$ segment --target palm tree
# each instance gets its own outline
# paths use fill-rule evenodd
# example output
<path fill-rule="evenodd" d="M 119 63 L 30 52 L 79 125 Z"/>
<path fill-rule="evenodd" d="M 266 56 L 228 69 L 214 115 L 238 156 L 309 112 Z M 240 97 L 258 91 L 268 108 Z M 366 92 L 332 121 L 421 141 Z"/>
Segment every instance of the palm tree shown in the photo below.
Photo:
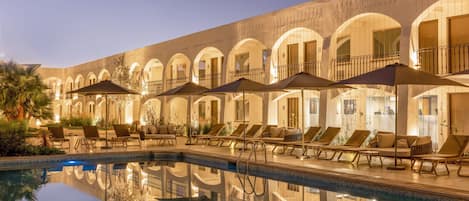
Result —
<path fill-rule="evenodd" d="M 50 98 L 43 92 L 48 88 L 42 81 L 36 70 L 40 66 L 28 66 L 20 65 L 11 61 L 6 63 L 0 63 L 0 109 L 5 117 L 9 120 L 29 120 L 31 117 L 39 119 L 48 119 L 52 118 L 52 110 L 50 106 L 51 102 Z"/>

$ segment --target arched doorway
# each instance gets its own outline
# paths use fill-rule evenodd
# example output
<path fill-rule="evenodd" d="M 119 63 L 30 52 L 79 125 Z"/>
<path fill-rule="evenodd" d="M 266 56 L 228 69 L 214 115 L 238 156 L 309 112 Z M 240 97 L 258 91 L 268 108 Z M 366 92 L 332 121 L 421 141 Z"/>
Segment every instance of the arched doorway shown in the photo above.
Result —
<path fill-rule="evenodd" d="M 265 83 L 265 67 L 267 63 L 267 54 L 265 45 L 255 39 L 249 38 L 240 41 L 234 46 L 230 52 L 228 57 L 227 70 L 227 83 L 238 79 L 244 77 L 261 83 Z"/>
<path fill-rule="evenodd" d="M 330 53 L 331 63 L 329 71 L 329 78 L 333 80 L 340 80 L 349 78 L 355 76 L 383 67 L 388 64 L 399 62 L 401 26 L 397 21 L 390 17 L 379 13 L 363 13 L 349 19 L 342 24 L 331 37 Z"/>
<path fill-rule="evenodd" d="M 148 61 L 144 68 L 143 75 L 144 84 L 143 89 L 143 94 L 157 95 L 158 94 L 162 92 L 163 88 L 163 73 L 164 67 L 160 60 L 156 59 L 150 59 L 152 60 Z"/>
<path fill-rule="evenodd" d="M 222 52 L 218 49 L 214 47 L 206 47 L 200 51 L 197 55 L 194 60 L 194 70 L 193 74 L 194 74 L 193 78 L 194 82 L 199 84 L 208 88 L 213 88 L 219 86 L 221 83 L 221 72 L 222 66 L 224 62 L 224 56 Z"/>
<path fill-rule="evenodd" d="M 317 32 L 307 28 L 300 27 L 289 30 L 277 39 L 272 49 L 272 64 L 271 68 L 272 74 L 271 80 L 273 82 L 284 79 L 299 72 L 303 71 L 315 75 L 319 75 L 319 65 L 322 53 L 321 51 L 322 47 L 323 39 Z"/>
<path fill-rule="evenodd" d="M 171 57 L 169 61 L 165 70 L 166 80 L 166 89 L 171 89 L 181 85 L 190 80 L 190 75 L 189 75 L 191 62 L 187 56 L 181 53 L 178 53 Z"/>

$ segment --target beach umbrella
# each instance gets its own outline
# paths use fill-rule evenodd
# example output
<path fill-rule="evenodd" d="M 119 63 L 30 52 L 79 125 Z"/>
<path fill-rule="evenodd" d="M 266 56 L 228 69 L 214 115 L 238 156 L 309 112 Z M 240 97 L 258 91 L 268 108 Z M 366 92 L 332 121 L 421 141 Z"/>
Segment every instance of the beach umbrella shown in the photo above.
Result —
<path fill-rule="evenodd" d="M 183 97 L 187 96 L 188 98 L 188 112 L 187 123 L 189 127 L 189 131 L 188 135 L 189 139 L 188 143 L 185 144 L 188 145 L 192 145 L 192 135 L 191 130 L 192 132 L 191 125 L 191 108 L 192 96 L 199 95 L 208 90 L 208 88 L 198 85 L 192 82 L 187 82 L 187 83 L 164 92 L 156 96 L 183 96 Z"/>
<path fill-rule="evenodd" d="M 262 92 L 263 92 L 266 85 L 256 82 L 245 78 L 241 78 L 239 79 L 234 81 L 206 91 L 205 94 L 222 93 L 220 94 L 237 93 L 242 93 L 242 101 L 243 105 L 242 109 L 243 117 L 243 125 L 245 122 L 245 93 Z M 244 129 L 243 132 L 244 141 L 243 150 L 245 150 L 246 146 L 246 129 Z"/>
<path fill-rule="evenodd" d="M 395 95 L 397 100 L 398 86 L 403 85 L 421 85 L 444 86 L 461 86 L 466 87 L 466 86 L 458 82 L 440 77 L 438 76 L 411 68 L 404 64 L 394 63 L 396 64 L 391 64 L 379 69 L 360 75 L 347 79 L 338 82 L 333 85 L 344 85 L 348 84 L 355 85 L 380 85 L 393 86 Z M 387 167 L 388 169 L 401 170 L 405 169 L 405 166 L 401 166 L 397 165 L 397 122 L 398 110 L 397 103 L 395 105 L 395 135 L 396 135 L 394 143 L 395 147 L 394 154 L 394 166 Z"/>
<path fill-rule="evenodd" d="M 332 88 L 352 88 L 345 85 L 331 85 L 335 83 L 330 80 L 315 76 L 310 74 L 306 72 L 301 72 L 287 78 L 266 86 L 264 89 L 266 91 L 272 91 L 295 90 L 300 90 L 301 96 L 301 102 L 302 108 L 300 111 L 302 119 L 303 119 L 301 127 L 301 131 L 303 134 L 305 130 L 304 105 L 304 90 L 315 90 L 317 91 Z M 305 158 L 305 155 L 304 137 L 302 137 L 302 148 L 303 150 L 301 158 Z"/>
<path fill-rule="evenodd" d="M 105 132 L 106 143 L 105 147 L 101 147 L 104 148 L 110 148 L 108 145 L 108 134 L 107 130 L 108 118 L 108 96 L 111 95 L 116 95 L 135 94 L 135 95 L 139 94 L 139 93 L 130 89 L 128 89 L 117 84 L 116 84 L 109 80 L 105 80 L 79 89 L 77 89 L 66 93 L 72 94 L 76 93 L 77 94 L 81 94 L 87 96 L 99 95 L 103 95 L 105 100 L 105 123 L 106 127 Z"/>

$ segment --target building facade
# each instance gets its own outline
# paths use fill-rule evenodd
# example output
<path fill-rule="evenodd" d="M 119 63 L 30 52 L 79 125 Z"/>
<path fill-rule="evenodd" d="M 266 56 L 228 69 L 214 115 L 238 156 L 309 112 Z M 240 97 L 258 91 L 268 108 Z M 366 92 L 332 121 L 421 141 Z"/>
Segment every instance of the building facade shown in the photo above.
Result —
<path fill-rule="evenodd" d="M 244 77 L 266 84 L 270 84 L 302 71 L 335 81 L 362 74 L 389 64 L 400 62 L 416 69 L 443 76 L 469 70 L 469 32 L 464 28 L 469 22 L 469 0 L 316 0 L 280 10 L 167 41 L 114 55 L 86 63 L 60 69 L 42 67 L 40 71 L 54 100 L 55 119 L 76 116 L 88 116 L 98 121 L 104 117 L 104 105 L 101 97 L 82 97 L 66 95 L 66 92 L 103 80 L 109 79 L 140 92 L 141 96 L 122 96 L 111 100 L 110 107 L 110 117 L 113 121 L 130 123 L 137 120 L 144 125 L 160 122 L 182 125 L 186 123 L 187 115 L 191 116 L 193 126 L 221 122 L 233 125 L 243 120 L 239 107 L 246 106 L 246 119 L 252 124 L 275 124 L 286 127 L 297 127 L 304 122 L 306 126 L 341 126 L 345 137 L 355 129 L 394 131 L 394 105 L 398 104 L 398 133 L 412 135 L 430 135 L 436 143 L 442 141 L 448 133 L 460 133 L 469 130 L 469 118 L 464 118 L 465 111 L 469 111 L 469 107 L 463 103 L 469 96 L 468 89 L 453 87 L 401 86 L 396 99 L 393 89 L 383 87 L 363 88 L 348 90 L 309 91 L 305 93 L 306 99 L 304 106 L 300 105 L 299 92 L 248 94 L 244 104 L 237 94 L 205 96 L 192 100 L 192 114 L 187 113 L 187 98 L 168 98 L 155 96 L 161 92 L 191 81 L 210 88 Z M 466 83 L 465 74 L 450 77 Z M 304 118 L 299 115 L 299 110 L 305 111 Z"/>

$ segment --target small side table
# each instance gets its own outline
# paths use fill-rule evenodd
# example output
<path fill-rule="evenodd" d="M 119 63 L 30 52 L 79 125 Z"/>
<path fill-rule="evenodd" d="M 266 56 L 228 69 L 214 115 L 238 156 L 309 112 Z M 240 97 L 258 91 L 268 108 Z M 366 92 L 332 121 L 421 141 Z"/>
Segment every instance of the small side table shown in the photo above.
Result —
<path fill-rule="evenodd" d="M 427 173 L 437 175 L 435 176 L 445 175 L 449 175 L 450 173 L 449 169 L 448 168 L 448 159 L 443 157 L 439 157 L 429 156 L 430 157 L 425 157 L 421 158 L 421 162 L 419 170 L 419 174 Z M 438 174 L 437 170 L 438 166 L 440 163 L 444 164 L 445 168 L 446 169 L 445 174 Z M 429 170 L 422 169 L 425 163 L 431 163 L 431 169 Z"/>
<path fill-rule="evenodd" d="M 373 157 L 378 158 L 380 162 L 380 166 L 378 167 L 382 167 L 383 166 L 383 162 L 380 153 L 378 151 L 368 150 L 363 150 L 358 152 L 358 156 L 356 164 L 357 168 L 360 164 L 360 158 L 363 156 L 365 156 L 367 160 L 367 163 L 370 168 L 373 167 L 372 164 Z"/>

